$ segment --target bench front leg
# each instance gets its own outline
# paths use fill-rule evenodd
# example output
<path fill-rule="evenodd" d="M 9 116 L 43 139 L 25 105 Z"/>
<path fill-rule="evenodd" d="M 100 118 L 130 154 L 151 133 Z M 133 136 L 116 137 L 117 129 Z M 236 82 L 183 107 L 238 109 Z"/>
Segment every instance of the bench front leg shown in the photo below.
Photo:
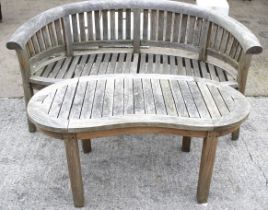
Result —
<path fill-rule="evenodd" d="M 201 160 L 199 174 L 198 186 L 197 191 L 197 199 L 198 203 L 206 203 L 208 199 L 208 197 L 210 186 L 213 170 L 214 163 L 215 159 L 217 145 L 218 139 L 215 133 L 208 133 L 207 137 L 203 139 L 203 144 Z"/>
<path fill-rule="evenodd" d="M 71 184 L 74 206 L 77 207 L 83 207 L 84 205 L 84 199 L 83 184 L 81 172 L 80 158 L 79 155 L 78 142 L 76 136 L 72 135 L 67 135 L 64 140 L 66 153 L 68 168 L 69 172 L 69 176 Z"/>
<path fill-rule="evenodd" d="M 189 137 L 183 136 L 182 145 L 181 151 L 182 150 L 184 152 L 190 152 L 191 142 L 191 137 Z"/>
<path fill-rule="evenodd" d="M 82 146 L 84 154 L 85 153 L 90 153 L 92 150 L 91 143 L 91 139 L 83 139 L 82 142 Z"/>

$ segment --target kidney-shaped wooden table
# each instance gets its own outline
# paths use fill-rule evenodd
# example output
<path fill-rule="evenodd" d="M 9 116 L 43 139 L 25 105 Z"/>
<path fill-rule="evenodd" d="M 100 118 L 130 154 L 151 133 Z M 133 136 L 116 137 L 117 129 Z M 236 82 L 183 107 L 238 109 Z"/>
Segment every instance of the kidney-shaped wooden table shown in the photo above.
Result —
<path fill-rule="evenodd" d="M 226 84 L 198 78 L 183 76 L 149 74 L 123 75 L 91 76 L 62 81 L 43 89 L 33 96 L 28 105 L 28 115 L 32 122 L 44 133 L 55 138 L 64 139 L 73 197 L 75 206 L 80 207 L 84 205 L 83 184 L 81 174 L 81 170 L 78 147 L 78 139 L 83 139 L 83 150 L 88 153 L 91 149 L 90 139 L 100 137 L 115 135 L 150 133 L 169 134 L 203 138 L 203 144 L 197 192 L 197 199 L 199 203 L 207 202 L 216 151 L 218 137 L 230 133 L 238 128 L 247 117 L 249 113 L 250 105 L 244 96 Z M 183 151 L 189 151 L 190 143 L 190 137 L 183 142 Z"/>

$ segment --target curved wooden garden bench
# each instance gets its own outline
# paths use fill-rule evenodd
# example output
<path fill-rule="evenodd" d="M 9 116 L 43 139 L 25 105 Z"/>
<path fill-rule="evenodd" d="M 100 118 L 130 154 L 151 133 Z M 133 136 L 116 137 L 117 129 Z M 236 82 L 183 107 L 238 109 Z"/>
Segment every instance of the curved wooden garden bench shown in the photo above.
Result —
<path fill-rule="evenodd" d="M 28 115 L 31 121 L 43 132 L 53 137 L 65 140 L 65 144 L 69 173 L 75 206 L 84 206 L 83 188 L 77 139 L 86 139 L 124 134 L 137 134 L 148 133 L 171 134 L 204 138 L 197 193 L 197 200 L 201 203 L 207 202 L 217 144 L 217 137 L 230 133 L 239 127 L 249 114 L 249 104 L 244 96 L 234 89 L 221 83 L 203 79 L 184 76 L 140 74 L 120 74 L 116 75 L 102 75 L 84 77 L 63 81 L 45 88 L 33 96 L 28 105 Z M 89 143 L 87 150 L 91 149 Z"/>
<path fill-rule="evenodd" d="M 170 1 L 140 0 L 106 0 L 87 1 L 63 5 L 46 11 L 29 20 L 14 33 L 7 44 L 7 48 L 16 50 L 21 68 L 26 105 L 33 94 L 33 88 L 39 89 L 60 80 L 88 75 L 113 73 L 157 73 L 181 75 L 188 75 L 220 81 L 229 82 L 237 87 L 240 92 L 244 93 L 251 56 L 262 52 L 262 48 L 256 37 L 244 26 L 232 18 L 220 15 L 201 9 L 194 5 Z M 35 131 L 34 125 L 29 122 L 29 131 Z"/>

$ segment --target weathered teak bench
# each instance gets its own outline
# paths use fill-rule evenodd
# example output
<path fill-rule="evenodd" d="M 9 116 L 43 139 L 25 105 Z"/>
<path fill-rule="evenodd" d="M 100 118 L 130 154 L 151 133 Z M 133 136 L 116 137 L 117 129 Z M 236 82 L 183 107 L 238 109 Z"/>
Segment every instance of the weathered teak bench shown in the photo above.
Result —
<path fill-rule="evenodd" d="M 29 20 L 16 31 L 7 44 L 7 48 L 16 50 L 21 68 L 26 105 L 33 94 L 33 88 L 39 89 L 60 80 L 89 75 L 115 73 L 156 73 L 195 76 L 223 82 L 229 82 L 238 88 L 240 92 L 244 94 L 251 56 L 261 52 L 262 48 L 257 39 L 247 28 L 232 18 L 216 14 L 200 9 L 194 5 L 170 1 L 140 0 L 106 0 L 95 0 L 69 4 L 51 9 Z M 34 125 L 29 122 L 29 131 L 35 131 Z M 239 132 L 236 132 L 233 138 L 237 138 Z"/>
<path fill-rule="evenodd" d="M 214 81 L 184 76 L 137 74 L 119 74 L 117 75 L 102 75 L 84 77 L 63 81 L 45 88 L 33 96 L 28 105 L 28 115 L 30 119 L 41 131 L 55 138 L 64 139 L 73 196 L 75 206 L 80 207 L 84 205 L 83 187 L 77 139 L 88 139 L 112 135 L 152 133 L 204 137 L 197 192 L 197 201 L 203 203 L 207 201 L 215 156 L 218 136 L 230 133 L 239 127 L 249 114 L 249 104 L 243 94 L 230 87 Z M 90 145 L 86 149 L 91 149 Z"/>

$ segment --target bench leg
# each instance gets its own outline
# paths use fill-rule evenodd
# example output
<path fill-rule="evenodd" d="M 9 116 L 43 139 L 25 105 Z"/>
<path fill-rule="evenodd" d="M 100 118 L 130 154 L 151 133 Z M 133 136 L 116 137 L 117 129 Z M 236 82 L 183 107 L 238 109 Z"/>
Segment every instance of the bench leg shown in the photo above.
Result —
<path fill-rule="evenodd" d="M 240 132 L 240 128 L 239 128 L 233 132 L 232 135 L 232 139 L 233 141 L 238 140 Z"/>
<path fill-rule="evenodd" d="M 27 107 L 28 103 L 33 95 L 33 90 L 31 86 L 29 85 L 31 84 L 26 85 L 28 86 L 24 85 L 24 93 L 26 108 L 27 110 Z M 27 116 L 27 119 L 29 133 L 30 132 L 32 133 L 36 131 L 36 127 L 28 118 Z"/>
<path fill-rule="evenodd" d="M 64 141 L 65 145 L 66 154 L 70 180 L 71 184 L 74 206 L 77 207 L 83 207 L 84 205 L 83 180 L 82 182 L 81 168 L 79 155 L 78 142 L 75 136 L 67 136 Z"/>
<path fill-rule="evenodd" d="M 183 136 L 182 144 L 182 148 L 181 148 L 183 152 L 190 152 L 191 142 L 191 137 L 189 137 Z"/>
<path fill-rule="evenodd" d="M 82 146 L 84 154 L 85 153 L 90 153 L 92 150 L 91 143 L 91 139 L 83 139 L 82 142 Z"/>
<path fill-rule="evenodd" d="M 203 139 L 203 144 L 201 160 L 199 173 L 199 177 L 197 191 L 197 199 L 198 203 L 206 203 L 208 199 L 208 197 L 210 186 L 213 170 L 214 163 L 217 145 L 218 140 L 216 135 L 212 133 L 209 133 L 207 137 Z"/>

